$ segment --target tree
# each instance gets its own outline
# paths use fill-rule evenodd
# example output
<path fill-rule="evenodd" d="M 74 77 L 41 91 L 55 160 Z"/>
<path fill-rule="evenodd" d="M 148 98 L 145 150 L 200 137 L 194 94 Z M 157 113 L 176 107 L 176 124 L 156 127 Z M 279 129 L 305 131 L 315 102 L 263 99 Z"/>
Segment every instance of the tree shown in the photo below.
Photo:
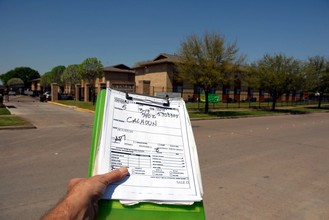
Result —
<path fill-rule="evenodd" d="M 65 66 L 61 65 L 54 67 L 51 71 L 47 72 L 41 76 L 41 78 L 40 83 L 44 90 L 49 90 L 51 86 L 51 83 L 57 83 L 61 88 L 63 90 L 64 83 L 62 80 L 62 75 L 65 69 L 66 69 Z"/>
<path fill-rule="evenodd" d="M 36 70 L 32 69 L 29 67 L 18 67 L 14 69 L 7 72 L 7 73 L 0 75 L 0 79 L 3 81 L 4 85 L 7 85 L 8 80 L 9 80 L 13 78 L 20 78 L 24 83 L 24 87 L 29 88 L 32 80 L 40 77 L 40 75 Z"/>
<path fill-rule="evenodd" d="M 18 78 L 12 78 L 8 80 L 7 83 L 7 87 L 13 89 L 15 92 L 16 94 L 18 90 L 19 91 L 21 95 L 22 90 L 21 92 L 21 89 L 24 88 L 24 83 L 22 79 Z"/>
<path fill-rule="evenodd" d="M 18 78 L 10 78 L 12 79 L 8 80 L 7 85 L 10 87 L 18 87 L 16 86 L 20 87 L 24 86 L 24 83 L 22 79 Z"/>
<path fill-rule="evenodd" d="M 184 81 L 186 81 L 200 87 L 204 90 L 206 102 L 205 105 L 205 113 L 208 113 L 209 105 L 208 96 L 212 89 L 215 88 L 222 83 L 227 83 L 231 74 L 235 72 L 243 61 L 244 57 L 238 55 L 238 48 L 236 43 L 229 44 L 225 42 L 224 37 L 216 33 L 210 33 L 206 32 L 201 38 L 193 34 L 187 37 L 181 44 L 178 54 L 180 58 L 180 62 L 177 65 L 180 78 Z"/>
<path fill-rule="evenodd" d="M 44 90 L 48 90 L 50 89 L 50 85 L 52 82 L 52 72 L 48 72 L 44 74 L 41 77 L 40 83 Z"/>
<path fill-rule="evenodd" d="M 272 98 L 272 109 L 274 112 L 277 100 L 277 99 L 285 93 L 290 91 L 295 86 L 301 72 L 301 66 L 300 62 L 296 60 L 292 57 L 287 57 L 283 54 L 279 54 L 272 56 L 267 54 L 260 60 L 252 64 L 251 65 L 249 70 L 250 72 L 249 76 L 253 77 L 257 81 L 257 85 L 266 92 L 270 94 Z"/>
<path fill-rule="evenodd" d="M 81 78 L 89 83 L 91 91 L 91 95 L 93 104 L 95 104 L 95 80 L 103 75 L 103 66 L 101 62 L 97 58 L 93 57 L 94 58 L 87 58 L 81 63 L 80 68 Z"/>
<path fill-rule="evenodd" d="M 69 65 L 64 71 L 61 77 L 62 81 L 65 84 L 69 84 L 71 88 L 72 86 L 73 85 L 79 83 L 81 81 L 81 77 L 79 65 L 75 64 L 71 65 Z"/>
<path fill-rule="evenodd" d="M 326 59 L 322 56 L 315 56 L 309 58 L 307 63 L 306 72 L 307 76 L 307 80 L 310 90 L 312 90 L 318 94 L 318 108 L 322 107 L 321 106 L 321 103 L 325 92 L 329 92 L 329 60 Z"/>
<path fill-rule="evenodd" d="M 64 84 L 62 80 L 62 75 L 65 69 L 66 69 L 65 66 L 61 65 L 55 67 L 50 71 L 51 73 L 51 83 L 56 83 L 63 89 Z"/>

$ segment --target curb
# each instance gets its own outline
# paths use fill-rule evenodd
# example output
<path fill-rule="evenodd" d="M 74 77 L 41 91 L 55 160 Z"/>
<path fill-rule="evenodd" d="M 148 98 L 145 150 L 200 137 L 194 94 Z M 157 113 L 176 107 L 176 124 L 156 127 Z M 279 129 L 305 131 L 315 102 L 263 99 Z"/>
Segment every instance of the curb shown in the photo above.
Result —
<path fill-rule="evenodd" d="M 33 125 L 28 125 L 24 126 L 0 126 L 0 130 L 16 130 L 31 129 L 36 129 L 37 127 Z"/>
<path fill-rule="evenodd" d="M 75 110 L 86 111 L 84 112 L 94 113 L 95 111 L 87 109 L 80 108 L 75 106 L 71 106 L 55 102 L 51 101 L 46 102 L 48 103 L 64 107 L 70 108 Z"/>

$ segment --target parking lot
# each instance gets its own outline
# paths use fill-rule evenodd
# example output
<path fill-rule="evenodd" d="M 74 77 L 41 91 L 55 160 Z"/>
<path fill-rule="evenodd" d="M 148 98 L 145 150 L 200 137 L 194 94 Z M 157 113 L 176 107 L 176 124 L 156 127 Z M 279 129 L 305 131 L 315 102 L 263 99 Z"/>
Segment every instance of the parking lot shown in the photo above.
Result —
<path fill-rule="evenodd" d="M 327 219 L 329 215 L 328 205 L 329 201 L 329 147 L 328 143 L 329 120 L 328 113 L 317 113 L 306 115 L 286 115 L 266 117 L 193 121 L 192 125 L 198 148 L 204 191 L 204 202 L 207 220 L 228 219 Z M 11 100 L 11 105 L 16 107 L 10 110 L 16 114 L 29 119 L 38 129 L 24 130 L 0 130 L 0 156 L 1 160 L 0 177 L 0 219 L 37 219 L 65 194 L 67 181 L 74 177 L 85 177 L 87 174 L 93 119 L 94 114 L 41 102 L 31 98 L 20 100 L 16 98 Z"/>

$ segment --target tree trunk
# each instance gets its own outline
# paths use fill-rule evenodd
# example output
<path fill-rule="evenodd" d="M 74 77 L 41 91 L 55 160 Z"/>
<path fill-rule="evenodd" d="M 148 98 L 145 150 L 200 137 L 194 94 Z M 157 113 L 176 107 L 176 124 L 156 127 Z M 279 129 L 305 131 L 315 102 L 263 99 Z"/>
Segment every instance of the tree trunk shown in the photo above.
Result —
<path fill-rule="evenodd" d="M 95 104 L 95 88 L 96 87 L 92 86 L 91 91 L 92 95 L 91 93 L 92 98 L 92 102 L 94 106 Z"/>
<path fill-rule="evenodd" d="M 91 92 L 91 100 L 94 106 L 95 104 L 95 80 L 91 80 L 90 84 L 91 88 L 90 86 Z"/>
<path fill-rule="evenodd" d="M 208 113 L 209 111 L 209 103 L 208 96 L 209 98 L 209 93 L 208 89 L 205 89 L 205 113 Z"/>
<path fill-rule="evenodd" d="M 318 103 L 318 108 L 321 108 L 322 99 L 323 97 L 323 92 L 320 92 Z"/>
<path fill-rule="evenodd" d="M 274 111 L 275 111 L 276 104 L 277 100 L 277 97 L 276 96 L 272 96 L 272 100 L 273 98 L 272 102 L 272 106 L 271 110 Z"/>

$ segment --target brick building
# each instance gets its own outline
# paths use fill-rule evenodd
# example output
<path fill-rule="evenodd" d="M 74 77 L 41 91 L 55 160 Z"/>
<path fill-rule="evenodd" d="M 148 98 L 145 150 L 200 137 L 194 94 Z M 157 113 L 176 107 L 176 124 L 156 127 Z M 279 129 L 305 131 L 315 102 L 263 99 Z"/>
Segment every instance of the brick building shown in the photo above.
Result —
<path fill-rule="evenodd" d="M 189 85 L 186 82 L 185 84 L 179 79 L 177 69 L 175 63 L 179 62 L 179 58 L 177 55 L 173 55 L 162 53 L 150 61 L 144 62 L 132 68 L 135 70 L 136 93 L 138 93 L 153 96 L 157 95 L 159 93 L 178 94 L 187 99 L 188 95 L 193 95 L 193 86 Z"/>
<path fill-rule="evenodd" d="M 121 91 L 128 92 L 135 92 L 135 74 L 134 70 L 123 64 L 119 64 L 112 66 L 104 67 L 104 75 L 96 80 L 95 85 L 95 90 L 96 96 L 101 89 L 110 88 Z M 77 84 L 75 90 L 75 94 L 76 100 L 91 101 L 91 96 L 90 85 L 82 80 L 81 84 Z"/>

